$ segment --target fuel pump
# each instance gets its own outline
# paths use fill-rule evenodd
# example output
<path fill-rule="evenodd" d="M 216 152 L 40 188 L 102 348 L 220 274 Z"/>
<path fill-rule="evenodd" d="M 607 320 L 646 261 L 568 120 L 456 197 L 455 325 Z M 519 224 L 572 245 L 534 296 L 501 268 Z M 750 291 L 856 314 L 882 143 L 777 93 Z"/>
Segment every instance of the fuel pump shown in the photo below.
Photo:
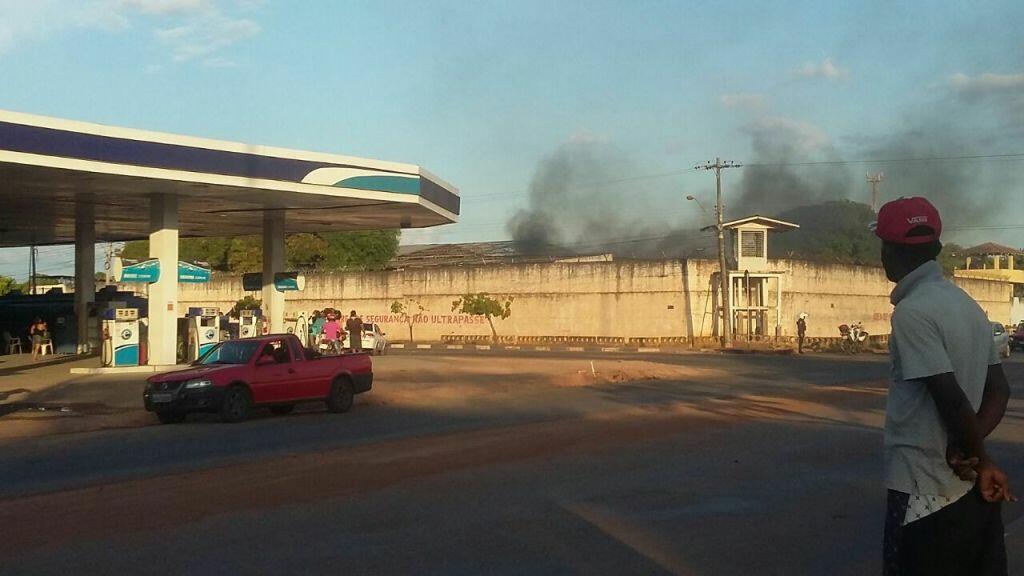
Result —
<path fill-rule="evenodd" d="M 261 335 L 261 312 L 259 309 L 239 310 L 239 338 L 249 338 L 256 337 Z"/>
<path fill-rule="evenodd" d="M 309 347 L 309 322 L 304 312 L 300 312 L 297 319 L 295 335 L 299 338 L 301 344 L 304 348 Z"/>
<path fill-rule="evenodd" d="M 293 334 L 298 337 L 303 347 L 308 346 L 308 332 L 309 326 L 305 314 L 300 312 L 297 317 L 285 317 L 284 324 L 285 332 L 289 334 Z"/>
<path fill-rule="evenodd" d="M 138 366 L 140 362 L 140 336 L 139 313 L 138 308 L 110 308 L 106 312 L 103 322 L 103 343 L 101 359 L 103 366 L 119 367 L 124 366 Z"/>
<path fill-rule="evenodd" d="M 194 360 L 199 358 L 220 341 L 220 316 L 218 308 L 204 308 L 194 307 L 188 309 L 188 345 L 189 359 Z"/>

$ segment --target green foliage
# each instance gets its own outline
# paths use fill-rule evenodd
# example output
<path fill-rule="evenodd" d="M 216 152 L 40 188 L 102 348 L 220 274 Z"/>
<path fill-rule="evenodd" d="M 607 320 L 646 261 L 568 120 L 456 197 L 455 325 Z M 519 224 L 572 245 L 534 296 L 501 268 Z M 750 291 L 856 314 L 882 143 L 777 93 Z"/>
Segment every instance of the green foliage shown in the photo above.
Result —
<path fill-rule="evenodd" d="M 126 242 L 118 254 L 121 258 L 131 260 L 144 260 L 149 259 L 149 244 L 147 240 L 139 240 Z"/>
<path fill-rule="evenodd" d="M 324 265 L 324 269 L 337 270 L 373 270 L 383 268 L 397 253 L 400 235 L 399 230 L 381 230 L 379 231 L 351 232 L 333 232 L 320 234 L 328 244 Z"/>
<path fill-rule="evenodd" d="M 214 270 L 223 271 L 229 271 L 228 260 L 228 251 L 233 239 L 227 238 L 185 238 L 179 240 L 179 259 L 184 261 L 205 262 Z M 123 259 L 138 260 L 146 260 L 150 258 L 148 240 L 127 241 L 119 254 Z"/>
<path fill-rule="evenodd" d="M 240 299 L 239 299 L 229 313 L 229 317 L 238 318 L 240 310 L 253 310 L 261 308 L 262 301 L 250 295 L 248 295 Z"/>
<path fill-rule="evenodd" d="M 880 254 L 881 244 L 869 227 L 877 218 L 868 205 L 845 200 L 791 209 L 779 215 L 780 219 L 800 224 L 800 229 L 780 234 L 772 234 L 769 241 L 769 258 L 790 258 L 822 262 L 833 262 L 872 266 L 881 266 Z M 954 269 L 965 265 L 964 258 L 958 254 L 964 249 L 955 243 L 944 246 L 938 260 L 947 275 L 952 275 Z"/>
<path fill-rule="evenodd" d="M 231 241 L 227 238 L 188 238 L 179 242 L 179 259 L 192 262 L 206 262 L 212 270 L 227 271 L 227 251 Z"/>
<path fill-rule="evenodd" d="M 357 232 L 330 232 L 315 234 L 303 233 L 291 234 L 286 237 L 286 261 L 290 269 L 307 270 L 366 270 L 383 268 L 397 253 L 400 233 L 396 230 Z M 245 236 L 232 238 L 186 238 L 179 241 L 179 256 L 181 260 L 207 262 L 213 270 L 236 273 L 256 272 L 262 270 L 262 246 L 260 236 Z M 149 258 L 149 246 L 147 240 L 127 242 L 120 253 L 121 258 L 135 260 L 145 260 Z"/>
<path fill-rule="evenodd" d="M 965 265 L 965 258 L 959 254 L 964 250 L 959 244 L 952 243 L 945 245 L 937 260 L 942 266 L 944 271 L 947 276 L 951 276 L 955 268 L 963 268 Z"/>
<path fill-rule="evenodd" d="M 779 219 L 797 223 L 802 228 L 788 232 L 772 234 L 769 241 L 769 257 L 876 266 L 880 266 L 880 242 L 869 228 L 876 216 L 868 205 L 845 200 L 791 209 L 779 215 Z"/>
<path fill-rule="evenodd" d="M 485 316 L 490 326 L 493 339 L 498 339 L 493 323 L 493 318 L 507 319 L 511 314 L 511 306 L 514 300 L 510 297 L 503 302 L 498 299 L 490 297 L 487 293 L 467 294 L 452 302 L 452 311 L 465 314 Z"/>
<path fill-rule="evenodd" d="M 409 341 L 414 343 L 413 328 L 415 319 L 414 312 L 415 307 L 415 314 L 421 314 L 427 310 L 416 300 L 407 298 L 404 302 L 400 301 L 395 301 L 391 303 L 390 310 L 392 314 L 398 314 L 403 315 L 409 330 Z"/>
<path fill-rule="evenodd" d="M 228 271 L 235 273 L 245 273 L 262 271 L 262 248 L 257 237 L 251 236 L 245 237 L 237 237 L 230 240 L 227 250 L 226 258 Z"/>
<path fill-rule="evenodd" d="M 0 275 L 0 296 L 5 295 L 20 288 L 20 285 L 16 282 L 14 278 L 2 275 Z"/>
<path fill-rule="evenodd" d="M 328 248 L 328 242 L 318 234 L 299 233 L 286 236 L 286 257 L 289 269 L 308 270 L 322 267 Z"/>

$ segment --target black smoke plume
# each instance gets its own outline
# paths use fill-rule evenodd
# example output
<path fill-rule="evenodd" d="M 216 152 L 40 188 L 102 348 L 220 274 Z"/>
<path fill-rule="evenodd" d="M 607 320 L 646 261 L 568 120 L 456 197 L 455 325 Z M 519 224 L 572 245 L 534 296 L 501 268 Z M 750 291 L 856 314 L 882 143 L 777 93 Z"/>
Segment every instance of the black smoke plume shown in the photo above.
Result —
<path fill-rule="evenodd" d="M 684 257 L 699 252 L 703 234 L 679 224 L 673 225 L 664 213 L 681 211 L 682 195 L 676 194 L 680 204 L 667 210 L 647 201 L 664 183 L 653 183 L 634 178 L 638 173 L 625 153 L 603 142 L 589 141 L 572 141 L 564 144 L 540 161 L 530 184 L 528 207 L 517 212 L 506 224 L 520 254 L 557 256 L 610 253 L 623 257 L 645 258 Z"/>

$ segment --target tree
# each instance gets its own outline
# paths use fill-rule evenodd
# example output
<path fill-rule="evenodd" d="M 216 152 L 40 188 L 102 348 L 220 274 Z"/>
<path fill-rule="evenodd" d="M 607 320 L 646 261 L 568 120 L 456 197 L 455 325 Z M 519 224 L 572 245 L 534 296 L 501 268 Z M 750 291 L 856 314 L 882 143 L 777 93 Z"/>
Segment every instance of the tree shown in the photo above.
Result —
<path fill-rule="evenodd" d="M 510 297 L 505 299 L 503 303 L 497 299 L 491 297 L 486 293 L 467 294 L 452 302 L 452 310 L 465 314 L 485 316 L 490 326 L 492 334 L 492 341 L 496 342 L 497 337 L 492 318 L 507 319 L 511 314 L 511 305 L 514 300 Z"/>
<path fill-rule="evenodd" d="M 228 260 L 228 251 L 232 243 L 232 238 L 187 238 L 179 240 L 179 259 L 186 261 L 206 262 L 212 270 L 229 271 Z M 132 260 L 146 260 L 150 258 L 148 240 L 127 241 L 119 253 L 120 257 Z"/>
<path fill-rule="evenodd" d="M 252 236 L 240 237 L 231 239 L 227 251 L 227 270 L 234 273 L 244 273 L 262 271 L 262 248 L 259 244 L 257 238 Z"/>
<path fill-rule="evenodd" d="M 286 261 L 289 268 L 303 270 L 369 270 L 382 268 L 397 254 L 400 232 L 396 230 L 379 230 L 381 231 L 301 233 L 287 235 L 285 241 Z M 230 238 L 186 238 L 179 241 L 179 256 L 182 260 L 206 262 L 214 270 L 236 273 L 256 272 L 262 270 L 262 240 L 256 235 Z M 123 258 L 135 260 L 145 260 L 149 258 L 149 246 L 146 240 L 127 242 L 119 255 Z"/>
<path fill-rule="evenodd" d="M 125 243 L 118 253 L 118 256 L 124 259 L 133 260 L 144 260 L 149 259 L 149 245 L 148 240 L 139 240 L 137 241 L 130 241 Z"/>
<path fill-rule="evenodd" d="M 0 275 L 0 296 L 5 295 L 18 289 L 19 285 L 14 278 L 2 275 Z"/>
<path fill-rule="evenodd" d="M 286 236 L 286 256 L 289 269 L 307 270 L 321 267 L 325 259 L 328 248 L 328 242 L 318 234 L 299 233 Z"/>
<path fill-rule="evenodd" d="M 380 230 L 378 231 L 352 232 L 330 232 L 321 234 L 328 244 L 324 265 L 324 269 L 339 270 L 372 270 L 381 269 L 397 254 L 400 235 L 400 230 Z"/>
<path fill-rule="evenodd" d="M 249 294 L 236 302 L 234 306 L 228 314 L 230 317 L 237 318 L 241 315 L 238 313 L 242 310 L 255 310 L 261 308 L 262 301 L 250 295 Z"/>
<path fill-rule="evenodd" d="M 773 234 L 769 243 L 769 258 L 787 257 L 820 262 L 835 262 L 860 265 L 880 266 L 880 243 L 868 226 L 875 221 L 876 215 L 868 205 L 842 199 L 788 210 L 779 215 L 780 219 L 797 223 L 801 228 L 780 234 Z"/>
<path fill-rule="evenodd" d="M 393 314 L 402 315 L 409 329 L 409 341 L 414 343 L 413 332 L 413 328 L 415 317 L 413 313 L 413 306 L 418 309 L 417 314 L 420 314 L 427 310 L 417 301 L 412 299 L 407 299 L 403 302 L 397 301 L 392 302 L 390 309 Z"/>
<path fill-rule="evenodd" d="M 963 247 L 955 243 L 945 244 L 937 260 L 942 266 L 945 274 L 952 277 L 953 271 L 957 268 L 964 268 L 965 260 L 961 254 Z"/>

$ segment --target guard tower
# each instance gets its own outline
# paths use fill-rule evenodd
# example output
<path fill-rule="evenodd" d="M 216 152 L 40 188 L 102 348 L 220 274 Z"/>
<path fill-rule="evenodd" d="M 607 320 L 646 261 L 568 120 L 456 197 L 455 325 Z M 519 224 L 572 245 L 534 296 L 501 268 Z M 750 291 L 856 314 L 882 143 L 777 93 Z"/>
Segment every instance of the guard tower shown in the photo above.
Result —
<path fill-rule="evenodd" d="M 781 336 L 782 278 L 786 272 L 772 269 L 768 259 L 768 232 L 773 231 L 783 232 L 799 228 L 797 224 L 755 215 L 746 218 L 724 223 L 723 228 L 731 233 L 732 255 L 737 267 L 729 272 L 729 297 L 734 335 L 745 336 L 749 339 L 772 335 Z"/>

